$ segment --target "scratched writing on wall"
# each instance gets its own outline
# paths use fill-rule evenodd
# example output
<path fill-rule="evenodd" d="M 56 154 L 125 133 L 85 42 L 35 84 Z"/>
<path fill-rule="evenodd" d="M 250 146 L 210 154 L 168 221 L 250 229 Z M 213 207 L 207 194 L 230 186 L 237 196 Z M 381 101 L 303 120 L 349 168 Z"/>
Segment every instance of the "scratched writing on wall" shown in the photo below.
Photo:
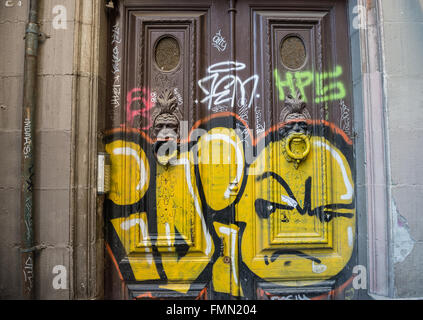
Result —
<path fill-rule="evenodd" d="M 23 152 L 26 160 L 27 159 L 28 159 L 32 149 L 32 141 L 31 124 L 31 120 L 28 118 L 26 118 L 24 122 L 24 143 Z"/>
<path fill-rule="evenodd" d="M 120 64 L 121 66 L 120 45 L 121 41 L 120 34 L 120 28 L 118 24 L 117 24 L 112 27 L 112 42 L 111 40 L 112 48 L 112 94 L 111 101 L 112 109 L 111 111 L 114 116 L 119 111 L 121 104 L 121 73 Z"/>

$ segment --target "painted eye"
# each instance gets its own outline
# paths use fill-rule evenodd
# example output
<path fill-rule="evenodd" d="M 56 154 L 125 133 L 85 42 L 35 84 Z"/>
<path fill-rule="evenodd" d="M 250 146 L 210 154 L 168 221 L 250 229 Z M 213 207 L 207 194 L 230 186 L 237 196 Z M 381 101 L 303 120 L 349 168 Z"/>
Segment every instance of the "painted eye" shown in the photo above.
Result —
<path fill-rule="evenodd" d="M 324 213 L 324 221 L 326 222 L 330 222 L 332 220 L 333 216 L 334 215 L 330 212 L 326 211 Z"/>
<path fill-rule="evenodd" d="M 274 204 L 266 200 L 262 199 L 257 199 L 255 202 L 255 209 L 258 216 L 263 219 L 267 219 L 269 218 L 271 214 L 275 212 L 277 208 L 276 207 Z"/>

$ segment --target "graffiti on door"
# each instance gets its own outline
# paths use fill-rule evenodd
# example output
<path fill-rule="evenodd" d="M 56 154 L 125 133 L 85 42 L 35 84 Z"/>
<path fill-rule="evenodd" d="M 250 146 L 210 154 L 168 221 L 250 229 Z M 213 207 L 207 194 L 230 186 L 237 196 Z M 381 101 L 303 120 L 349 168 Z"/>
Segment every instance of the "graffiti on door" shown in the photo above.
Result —
<path fill-rule="evenodd" d="M 237 105 L 236 97 L 239 96 L 240 105 L 244 105 L 249 109 L 250 109 L 256 96 L 256 92 L 259 79 L 258 75 L 254 75 L 244 80 L 234 74 L 247 68 L 244 63 L 232 61 L 225 61 L 214 64 L 207 69 L 208 76 L 198 81 L 198 86 L 206 96 L 200 103 L 207 103 L 208 109 L 210 110 L 217 106 L 225 105 L 232 109 Z M 248 96 L 248 92 L 250 92 L 250 96 Z M 209 84 L 210 88 L 206 85 Z"/>
<path fill-rule="evenodd" d="M 187 139 L 177 141 L 177 155 L 173 154 L 174 161 L 162 165 L 157 160 L 156 142 L 141 129 L 119 128 L 110 131 L 106 138 L 106 150 L 111 156 L 111 187 L 106 206 L 108 248 L 123 279 L 140 283 L 158 283 L 161 288 L 187 294 L 196 283 L 210 283 L 210 289 L 218 293 L 252 299 L 257 293 L 251 284 L 271 282 L 275 279 L 283 279 L 274 286 L 288 287 L 301 285 L 297 280 L 306 279 L 308 285 L 324 280 L 335 279 L 345 272 L 351 276 L 349 262 L 354 253 L 356 214 L 354 200 L 354 178 L 352 168 L 352 142 L 344 132 L 335 125 L 322 120 L 299 119 L 281 123 L 254 139 L 247 125 L 238 115 L 229 112 L 216 114 L 195 123 Z M 247 150 L 252 148 L 256 157 L 245 157 Z M 217 94 L 215 89 L 211 94 L 215 98 Z"/>
<path fill-rule="evenodd" d="M 287 72 L 285 75 L 286 79 L 282 80 L 278 70 L 274 69 L 274 75 L 276 86 L 278 90 L 280 100 L 285 101 L 285 92 L 284 88 L 287 88 L 291 95 L 295 95 L 297 89 L 304 98 L 304 101 L 307 102 L 307 97 L 305 93 L 305 88 L 314 84 L 315 90 L 315 103 L 321 103 L 329 101 L 344 99 L 346 95 L 346 90 L 344 84 L 340 81 L 335 79 L 343 75 L 343 70 L 341 66 L 337 66 L 333 72 L 312 73 L 311 71 Z"/>

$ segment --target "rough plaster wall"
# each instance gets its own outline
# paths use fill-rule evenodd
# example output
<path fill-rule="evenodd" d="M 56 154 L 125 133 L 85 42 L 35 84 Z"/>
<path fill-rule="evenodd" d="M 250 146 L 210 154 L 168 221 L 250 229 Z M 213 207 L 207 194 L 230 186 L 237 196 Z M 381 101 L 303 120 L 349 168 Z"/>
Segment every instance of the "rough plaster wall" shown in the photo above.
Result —
<path fill-rule="evenodd" d="M 70 298 L 69 283 L 70 261 L 72 253 L 70 242 L 70 212 L 69 207 L 70 197 L 71 107 L 72 102 L 74 13 L 75 1 L 42 0 L 39 17 L 41 30 L 52 37 L 39 47 L 38 91 L 37 108 L 35 123 L 35 154 L 34 209 L 35 245 L 45 245 L 45 249 L 36 254 L 35 273 L 36 299 L 66 299 Z M 1 149 L 0 170 L 0 299 L 21 299 L 21 280 L 19 247 L 20 243 L 20 174 L 21 118 L 23 79 L 24 43 L 25 26 L 28 15 L 28 1 L 22 1 L 23 6 L 5 7 L 5 1 L 0 1 L 0 8 L 0 101 L 0 145 Z M 52 285 L 54 275 L 52 271 L 55 265 L 64 265 L 68 272 L 67 290 L 55 290 Z M 67 29 L 55 29 L 52 25 L 54 6 L 65 4 L 67 17 Z"/>
<path fill-rule="evenodd" d="M 392 254 L 391 261 L 394 265 L 394 278 L 395 294 L 397 298 L 423 297 L 423 185 L 423 167 L 421 163 L 423 156 L 422 142 L 423 138 L 423 0 L 382 0 L 384 44 L 384 63 L 385 67 L 384 78 L 385 83 L 389 138 L 390 181 L 392 229 Z"/>

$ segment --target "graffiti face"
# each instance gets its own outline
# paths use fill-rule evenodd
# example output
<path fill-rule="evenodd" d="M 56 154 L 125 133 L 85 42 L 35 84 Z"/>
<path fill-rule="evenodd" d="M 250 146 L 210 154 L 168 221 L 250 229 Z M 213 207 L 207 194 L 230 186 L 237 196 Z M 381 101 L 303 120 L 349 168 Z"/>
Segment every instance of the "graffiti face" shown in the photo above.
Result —
<path fill-rule="evenodd" d="M 265 140 L 264 144 L 254 142 L 251 137 L 240 137 L 232 127 L 235 122 L 249 132 L 247 127 L 236 115 L 225 113 L 211 118 L 197 124 L 204 132 L 194 140 L 194 136 L 180 143 L 189 146 L 180 150 L 171 166 L 163 166 L 156 162 L 152 151 L 154 143 L 140 131 L 116 130 L 108 136 L 106 150 L 111 154 L 112 170 L 112 182 L 107 214 L 109 221 L 108 238 L 113 256 L 124 279 L 134 282 L 157 281 L 161 288 L 186 294 L 198 283 L 209 284 L 214 292 L 250 298 L 255 294 L 250 288 L 253 279 L 263 282 L 273 282 L 278 278 L 278 286 L 300 285 L 298 279 L 317 282 L 337 276 L 345 269 L 352 255 L 354 244 L 355 220 L 353 176 L 348 162 L 351 145 L 347 138 L 337 129 L 324 122 L 303 121 L 284 124 L 271 130 L 261 138 Z M 251 165 L 246 162 L 245 149 L 250 143 L 255 149 L 257 156 Z M 290 160 L 288 150 L 304 155 L 300 162 Z M 295 151 L 301 143 L 307 143 L 308 153 Z"/>

